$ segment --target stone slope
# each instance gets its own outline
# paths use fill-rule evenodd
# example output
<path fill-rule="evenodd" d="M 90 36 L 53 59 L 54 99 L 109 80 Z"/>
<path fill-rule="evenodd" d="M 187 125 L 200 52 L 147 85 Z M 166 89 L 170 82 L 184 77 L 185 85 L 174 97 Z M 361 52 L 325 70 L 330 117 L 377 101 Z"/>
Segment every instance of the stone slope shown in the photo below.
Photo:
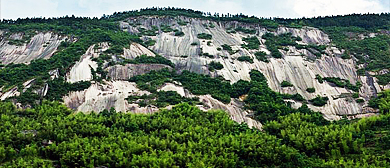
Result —
<path fill-rule="evenodd" d="M 148 48 L 167 58 L 176 64 L 178 70 L 189 70 L 198 73 L 208 74 L 212 76 L 222 76 L 233 83 L 241 79 L 245 80 L 249 80 L 249 72 L 253 69 L 261 71 L 266 77 L 271 88 L 276 91 L 280 92 L 293 94 L 298 93 L 302 95 L 307 99 L 315 98 L 318 95 L 329 97 L 330 101 L 323 107 L 318 107 L 310 106 L 312 109 L 320 111 L 324 114 L 327 119 L 340 119 L 342 115 L 350 115 L 363 113 L 367 113 L 362 104 L 356 103 L 351 97 L 342 98 L 338 98 L 342 95 L 351 94 L 352 91 L 342 88 L 335 87 L 325 81 L 322 85 L 315 79 L 315 75 L 320 75 L 324 77 L 336 77 L 349 80 L 353 85 L 358 81 L 364 85 L 361 87 L 360 96 L 368 100 L 372 93 L 369 85 L 364 77 L 358 77 L 356 73 L 356 65 L 354 61 L 341 59 L 340 56 L 343 52 L 335 47 L 331 47 L 328 35 L 316 28 L 306 27 L 300 29 L 281 27 L 275 30 L 274 34 L 292 33 L 293 36 L 298 36 L 302 38 L 301 44 L 330 45 L 326 50 L 326 55 L 322 54 L 322 58 L 313 60 L 313 56 L 308 50 L 304 49 L 298 50 L 290 46 L 288 51 L 280 50 L 283 55 L 282 59 L 270 58 L 270 62 L 266 63 L 256 60 L 254 53 L 257 51 L 264 51 L 270 53 L 264 44 L 265 40 L 260 37 L 269 31 L 256 25 L 236 22 L 216 22 L 200 19 L 180 17 L 175 18 L 169 17 L 155 17 L 144 17 L 130 18 L 121 23 L 122 28 L 130 33 L 137 33 L 137 26 L 133 23 L 139 23 L 141 28 L 149 29 L 163 25 L 169 25 L 174 29 L 178 29 L 184 33 L 183 37 L 174 36 L 173 32 L 164 33 L 160 29 L 158 35 L 154 36 L 144 36 L 143 39 L 152 39 L 156 41 L 155 45 Z M 260 50 L 248 50 L 241 47 L 243 43 L 242 37 L 255 36 L 261 41 Z M 241 27 L 256 30 L 256 35 L 251 35 L 240 32 L 229 33 L 227 29 Z M 220 62 L 225 68 L 216 72 L 209 72 L 207 66 L 212 61 Z M 228 44 L 235 50 L 239 51 L 231 56 L 227 51 L 217 49 L 224 44 Z M 254 63 L 241 62 L 236 59 L 240 56 L 249 56 L 254 59 Z M 205 40 L 196 38 L 198 33 L 206 33 L 212 35 L 212 40 Z M 285 80 L 295 85 L 293 87 L 283 88 L 279 85 Z M 214 58 L 199 56 L 202 52 L 214 55 Z M 309 93 L 305 90 L 310 87 L 316 88 L 316 93 Z M 178 20 L 189 22 L 184 26 L 178 25 Z M 194 41 L 199 45 L 194 46 L 190 44 Z M 209 25 L 215 25 L 212 29 Z"/>
<path fill-rule="evenodd" d="M 142 36 L 143 40 L 153 40 L 157 43 L 149 47 L 134 43 L 128 45 L 120 56 L 127 59 L 133 59 L 141 55 L 154 56 L 158 54 L 170 60 L 176 65 L 175 69 L 179 71 L 188 70 L 198 73 L 207 74 L 214 77 L 221 76 L 233 83 L 241 79 L 249 80 L 249 73 L 252 69 L 261 71 L 267 79 L 269 87 L 277 92 L 293 94 L 298 93 L 308 100 L 314 98 L 318 95 L 328 97 L 329 101 L 324 107 L 308 106 L 314 110 L 322 112 L 327 119 L 332 120 L 339 119 L 344 115 L 359 117 L 374 111 L 365 107 L 366 103 L 359 104 L 351 97 L 352 91 L 334 86 L 328 82 L 320 83 L 315 79 L 316 74 L 325 77 L 337 77 L 348 80 L 353 84 L 358 82 L 363 83 L 358 95 L 366 100 L 375 94 L 373 90 L 380 91 L 381 89 L 374 77 L 372 81 L 366 76 L 357 76 L 355 62 L 351 59 L 347 60 L 339 58 L 343 51 L 331 46 L 331 41 L 325 33 L 315 28 L 305 27 L 300 29 L 280 27 L 270 33 L 277 34 L 290 33 L 301 38 L 300 44 L 306 44 L 327 45 L 326 53 L 320 58 L 316 58 L 309 50 L 300 49 L 290 46 L 285 50 L 280 50 L 284 58 L 279 59 L 270 58 L 268 63 L 257 60 L 254 52 L 263 51 L 270 55 L 262 35 L 271 31 L 256 25 L 237 22 L 216 22 L 200 19 L 180 17 L 132 17 L 120 23 L 123 30 L 132 33 L 139 33 L 139 28 L 150 29 L 159 27 L 157 36 Z M 88 112 L 92 111 L 99 112 L 105 109 L 113 108 L 119 111 L 129 111 L 137 113 L 152 113 L 159 110 L 155 107 L 141 107 L 136 104 L 129 104 L 125 99 L 131 95 L 151 94 L 137 88 L 135 83 L 127 82 L 130 77 L 152 71 L 170 67 L 166 65 L 156 64 L 142 64 L 110 65 L 106 62 L 103 66 L 110 80 L 99 83 L 95 81 L 87 90 L 70 93 L 63 98 L 67 106 L 78 111 Z M 64 38 L 51 33 L 39 33 L 31 39 L 30 43 L 22 46 L 12 46 L 5 40 L 0 41 L 0 58 L 3 64 L 14 63 L 27 63 L 33 59 L 50 57 Z M 98 64 L 93 60 L 110 47 L 107 42 L 90 46 L 86 53 L 75 64 L 66 75 L 66 80 L 71 83 L 82 81 L 89 81 L 93 79 L 92 70 L 96 71 Z M 261 123 L 250 118 L 251 114 L 243 109 L 242 101 L 233 98 L 230 104 L 224 104 L 208 95 L 197 96 L 204 105 L 199 106 L 202 110 L 215 109 L 224 109 L 237 123 L 246 122 L 252 127 L 261 128 Z M 195 97 L 190 92 L 177 84 L 168 83 L 158 90 L 169 91 L 175 91 L 185 97 Z M 241 46 L 246 43 L 242 39 L 249 36 L 256 36 L 260 42 L 259 49 L 249 50 Z M 174 32 L 165 32 L 161 31 L 161 25 L 168 25 L 172 28 L 183 32 L 185 36 L 175 36 Z M 222 63 L 223 69 L 211 73 L 208 69 L 208 64 L 213 61 Z M 1 99 L 20 94 L 15 87 L 4 93 L 0 93 Z M 231 30 L 238 27 L 255 30 L 256 34 L 247 34 L 240 32 L 232 32 Z M 227 51 L 219 49 L 225 43 L 238 52 L 231 54 Z M 241 62 L 236 59 L 241 56 L 248 56 L 253 59 L 253 63 Z M 204 40 L 197 37 L 201 33 L 212 34 L 212 40 Z M 291 87 L 281 87 L 282 81 L 288 81 L 294 85 Z M 291 100 L 285 100 L 292 102 L 293 107 L 298 108 L 302 103 Z M 307 93 L 306 88 L 315 88 L 316 93 Z M 17 39 L 22 38 L 20 34 L 15 34 L 10 38 Z M 179 25 L 177 21 L 186 21 L 188 25 Z M 213 56 L 213 58 L 201 56 L 203 52 Z M 56 77 L 58 72 L 53 71 L 52 77 Z M 121 57 L 113 57 L 117 62 Z M 45 87 L 42 92 L 49 89 Z"/>
<path fill-rule="evenodd" d="M 2 64 L 17 63 L 28 63 L 35 59 L 42 58 L 47 59 L 51 57 L 56 50 L 60 43 L 66 39 L 66 37 L 62 36 L 49 32 L 44 33 L 40 32 L 31 38 L 29 42 L 20 46 L 8 44 L 9 40 L 4 38 L 0 42 L 0 61 Z M 17 40 L 22 40 L 23 34 L 20 33 L 16 34 L 10 35 L 10 39 Z"/>

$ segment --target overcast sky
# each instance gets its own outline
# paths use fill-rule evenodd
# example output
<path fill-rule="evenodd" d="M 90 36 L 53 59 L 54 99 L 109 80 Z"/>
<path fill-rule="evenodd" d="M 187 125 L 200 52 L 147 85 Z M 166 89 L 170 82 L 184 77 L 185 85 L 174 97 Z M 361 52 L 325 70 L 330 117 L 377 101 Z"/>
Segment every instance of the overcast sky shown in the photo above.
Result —
<path fill-rule="evenodd" d="M 174 7 L 189 8 L 206 12 L 231 13 L 231 14 L 242 13 L 248 15 L 254 15 L 260 17 L 283 17 L 288 18 L 307 17 L 344 14 L 359 13 L 378 13 L 390 11 L 390 0 L 1 0 L 1 19 L 13 19 L 29 17 L 56 17 L 75 14 L 74 15 L 79 16 L 100 17 L 104 14 L 111 14 L 117 11 L 125 11 L 138 9 L 148 7 L 167 7 L 169 6 Z"/>

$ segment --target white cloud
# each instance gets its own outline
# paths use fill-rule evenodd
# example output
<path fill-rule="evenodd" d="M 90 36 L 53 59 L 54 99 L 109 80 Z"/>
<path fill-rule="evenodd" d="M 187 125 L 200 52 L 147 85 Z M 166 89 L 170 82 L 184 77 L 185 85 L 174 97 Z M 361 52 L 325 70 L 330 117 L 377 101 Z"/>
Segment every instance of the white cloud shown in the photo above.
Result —
<path fill-rule="evenodd" d="M 289 0 L 289 5 L 293 10 L 296 13 L 300 16 L 309 17 L 318 16 L 335 15 L 339 15 L 357 13 L 378 13 L 387 11 L 381 4 L 379 0 Z"/>

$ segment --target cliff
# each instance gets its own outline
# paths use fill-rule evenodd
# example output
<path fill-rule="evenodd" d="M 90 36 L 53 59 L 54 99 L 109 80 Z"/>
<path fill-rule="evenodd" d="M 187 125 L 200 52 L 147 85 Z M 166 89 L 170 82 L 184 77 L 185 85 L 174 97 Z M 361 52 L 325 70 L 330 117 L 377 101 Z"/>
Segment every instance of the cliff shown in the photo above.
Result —
<path fill-rule="evenodd" d="M 319 95 L 328 97 L 329 100 L 325 106 L 320 107 L 309 105 L 311 109 L 322 112 L 327 120 L 338 120 L 344 115 L 360 117 L 374 112 L 370 109 L 365 107 L 367 103 L 357 103 L 352 97 L 353 91 L 343 88 L 334 86 L 334 84 L 326 82 L 320 83 L 316 78 L 316 74 L 325 77 L 336 77 L 350 81 L 352 84 L 361 83 L 359 96 L 367 101 L 385 86 L 378 85 L 377 80 L 369 76 L 358 76 L 356 72 L 357 65 L 353 59 L 344 59 L 340 58 L 344 51 L 333 46 L 327 34 L 318 29 L 310 27 L 294 28 L 280 27 L 274 30 L 268 30 L 258 25 L 233 21 L 227 22 L 217 22 L 195 18 L 151 16 L 147 17 L 142 16 L 127 19 L 120 22 L 120 27 L 125 31 L 132 34 L 139 34 L 143 30 L 155 30 L 155 35 L 144 35 L 140 38 L 144 41 L 155 41 L 149 46 L 132 43 L 123 48 L 123 53 L 112 57 L 114 60 L 127 59 L 133 59 L 141 55 L 152 56 L 160 55 L 172 61 L 179 72 L 186 70 L 215 77 L 220 76 L 233 83 L 239 80 L 250 80 L 249 75 L 250 70 L 260 70 L 267 79 L 269 87 L 273 90 L 278 92 L 292 94 L 298 93 L 308 100 L 312 99 Z M 63 98 L 66 105 L 73 109 L 86 112 L 93 111 L 98 112 L 112 107 L 119 111 L 130 111 L 138 113 L 151 113 L 159 110 L 155 107 L 141 107 L 136 104 L 129 104 L 125 99 L 130 95 L 151 94 L 137 88 L 135 83 L 128 82 L 128 78 L 171 66 L 160 64 L 120 64 L 110 65 L 106 63 L 102 65 L 107 74 L 108 79 L 101 82 L 94 82 L 87 90 L 70 93 Z M 52 33 L 37 33 L 29 42 L 19 46 L 8 44 L 9 40 L 3 39 L 0 43 L 0 58 L 3 64 L 16 63 L 28 63 L 32 60 L 40 58 L 47 59 L 54 53 L 59 45 L 66 38 Z M 301 49 L 291 46 L 279 50 L 283 58 L 276 58 L 268 57 L 269 62 L 264 62 L 257 59 L 255 53 L 261 51 L 270 54 L 262 36 L 267 33 L 278 35 L 288 33 L 301 39 L 298 43 L 304 45 L 325 45 L 327 50 L 318 57 L 309 49 Z M 110 43 L 101 43 L 90 46 L 86 53 L 69 70 L 66 75 L 66 81 L 72 83 L 83 81 L 92 81 L 94 72 L 100 66 L 93 59 L 98 57 L 110 47 Z M 233 98 L 231 103 L 225 104 L 213 98 L 209 95 L 200 95 L 199 98 L 202 103 L 201 109 L 225 109 L 236 122 L 246 122 L 251 126 L 260 128 L 261 124 L 251 118 L 251 113 L 244 110 L 242 101 Z M 178 84 L 166 83 L 160 90 L 177 92 L 183 97 L 191 97 L 195 96 Z M 243 46 L 245 37 L 255 37 L 260 41 L 259 49 L 249 49 Z M 2 100 L 20 94 L 15 87 L 0 94 Z M 208 70 L 208 64 L 213 61 L 223 64 L 223 69 L 212 72 Z M 240 56 L 249 56 L 254 63 L 238 61 Z M 210 34 L 212 39 L 199 39 L 198 34 Z M 293 87 L 280 87 L 283 80 L 291 83 Z M 239 28 L 255 31 L 249 34 L 241 31 L 231 31 Z M 10 39 L 21 39 L 24 34 L 13 34 Z M 230 46 L 235 53 L 222 49 L 224 44 Z M 292 102 L 294 107 L 299 107 L 302 103 L 291 100 L 287 100 Z M 306 88 L 315 88 L 315 93 L 306 92 Z M 58 71 L 53 70 L 52 78 L 58 77 Z M 176 36 L 174 30 L 182 32 L 181 36 Z M 172 31 L 164 30 L 168 26 Z"/>

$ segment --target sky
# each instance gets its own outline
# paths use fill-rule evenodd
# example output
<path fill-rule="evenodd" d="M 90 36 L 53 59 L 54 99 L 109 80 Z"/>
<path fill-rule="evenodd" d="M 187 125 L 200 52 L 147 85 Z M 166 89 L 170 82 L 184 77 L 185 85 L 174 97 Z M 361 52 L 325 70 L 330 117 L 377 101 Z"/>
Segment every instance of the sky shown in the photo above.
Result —
<path fill-rule="evenodd" d="M 187 8 L 207 12 L 224 14 L 228 13 L 233 14 L 242 13 L 246 15 L 261 17 L 274 17 L 293 18 L 338 15 L 357 13 L 375 13 L 390 12 L 390 0 L 0 0 L 1 4 L 0 13 L 0 19 L 13 19 L 30 17 L 59 17 L 69 15 L 92 17 L 100 17 L 104 14 L 111 14 L 115 12 L 134 10 L 149 7 L 174 7 Z"/>

